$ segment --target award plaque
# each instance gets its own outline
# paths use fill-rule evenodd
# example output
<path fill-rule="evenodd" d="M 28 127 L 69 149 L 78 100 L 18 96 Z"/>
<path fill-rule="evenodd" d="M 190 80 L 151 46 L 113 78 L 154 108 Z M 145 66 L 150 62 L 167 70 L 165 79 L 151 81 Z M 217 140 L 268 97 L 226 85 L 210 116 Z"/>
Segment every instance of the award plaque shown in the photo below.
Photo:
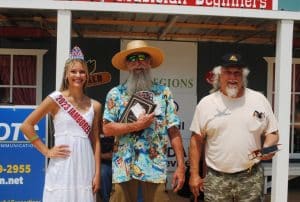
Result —
<path fill-rule="evenodd" d="M 267 155 L 272 154 L 273 154 L 279 151 L 278 145 L 281 145 L 279 144 L 275 144 L 277 145 L 273 145 L 268 147 L 261 148 L 263 149 L 256 150 L 250 153 L 252 154 L 249 154 L 249 159 L 252 160 L 256 158 L 260 158 Z"/>
<path fill-rule="evenodd" d="M 136 94 L 134 94 L 130 99 L 120 119 L 120 122 L 126 123 L 130 123 L 136 121 L 140 115 L 144 113 L 149 114 L 153 112 L 155 110 L 156 104 L 155 104 L 150 100 L 144 99 L 144 98 L 139 96 Z"/>

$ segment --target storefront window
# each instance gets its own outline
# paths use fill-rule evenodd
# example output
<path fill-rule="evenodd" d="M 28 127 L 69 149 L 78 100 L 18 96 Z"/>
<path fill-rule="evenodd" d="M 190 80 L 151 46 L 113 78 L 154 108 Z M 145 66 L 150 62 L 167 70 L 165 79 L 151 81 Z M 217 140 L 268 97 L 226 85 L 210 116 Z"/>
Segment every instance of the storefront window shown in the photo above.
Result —
<path fill-rule="evenodd" d="M 293 139 L 293 147 L 290 148 L 293 150 L 293 153 L 299 153 L 300 155 L 300 64 L 295 64 L 294 66 L 293 64 L 292 87 L 292 100 L 291 98 L 292 106 L 292 113 L 291 124 L 291 132 Z"/>
<path fill-rule="evenodd" d="M 0 49 L 0 105 L 36 105 L 40 101 L 41 89 L 41 80 L 42 58 L 46 50 L 8 49 Z"/>
<path fill-rule="evenodd" d="M 300 159 L 300 59 L 293 59 L 292 69 L 291 92 L 291 107 L 290 128 L 290 158 L 293 158 Z M 271 103 L 272 103 L 272 107 L 274 108 L 275 78 L 275 58 L 265 58 L 268 63 L 268 98 Z"/>
<path fill-rule="evenodd" d="M 6 55 L 2 55 L 0 60 L 1 72 L 1 85 L 2 85 L 0 93 L 1 101 L 2 104 L 28 105 L 35 105 L 36 103 L 35 99 L 36 89 L 36 56 L 27 56 L 12 55 L 8 56 Z"/>
<path fill-rule="evenodd" d="M 10 55 L 0 55 L 0 103 L 9 103 L 9 97 L 10 97 L 9 93 L 9 88 L 5 87 L 8 86 L 10 83 Z"/>

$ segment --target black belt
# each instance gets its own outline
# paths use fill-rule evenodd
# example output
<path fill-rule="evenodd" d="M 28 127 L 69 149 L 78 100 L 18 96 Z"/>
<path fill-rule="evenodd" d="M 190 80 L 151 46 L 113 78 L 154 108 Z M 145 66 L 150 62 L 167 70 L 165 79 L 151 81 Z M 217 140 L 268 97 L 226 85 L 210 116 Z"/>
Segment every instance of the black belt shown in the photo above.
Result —
<path fill-rule="evenodd" d="M 260 164 L 254 164 L 252 167 L 244 170 L 232 173 L 228 173 L 220 171 L 217 171 L 209 167 L 208 166 L 208 171 L 209 171 L 215 174 L 216 175 L 228 175 L 228 176 L 232 175 L 247 174 L 252 174 L 256 172 L 260 166 L 258 165 Z"/>

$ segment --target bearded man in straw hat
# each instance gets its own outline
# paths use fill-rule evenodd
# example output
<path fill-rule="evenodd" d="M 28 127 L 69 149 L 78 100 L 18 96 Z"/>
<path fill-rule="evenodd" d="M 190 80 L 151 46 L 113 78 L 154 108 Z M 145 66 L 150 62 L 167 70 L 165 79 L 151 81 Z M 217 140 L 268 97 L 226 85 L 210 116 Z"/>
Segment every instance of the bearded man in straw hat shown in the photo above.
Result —
<path fill-rule="evenodd" d="M 172 185 L 175 192 L 182 188 L 185 176 L 185 172 L 183 148 L 181 136 L 178 126 L 180 122 L 179 118 L 176 114 L 175 106 L 172 95 L 168 87 L 159 84 L 153 83 L 150 72 L 152 68 L 156 68 L 163 62 L 164 56 L 161 50 L 155 47 L 148 46 L 145 41 L 139 40 L 133 40 L 127 44 L 126 50 L 121 51 L 114 55 L 112 59 L 113 66 L 120 70 L 129 71 L 129 76 L 126 82 L 111 89 L 107 95 L 103 119 L 103 131 L 106 136 L 115 136 L 116 139 L 112 162 L 113 172 L 113 187 L 110 200 L 112 202 L 133 202 L 137 200 L 137 190 L 140 185 L 142 188 L 144 202 L 156 202 L 169 201 L 168 195 L 165 190 L 166 179 L 167 175 L 167 145 L 169 140 L 175 152 L 178 166 L 174 173 L 172 181 Z M 134 94 L 142 96 L 157 105 L 153 113 L 140 113 L 137 120 L 129 123 L 120 122 L 120 119 L 132 95 Z"/>

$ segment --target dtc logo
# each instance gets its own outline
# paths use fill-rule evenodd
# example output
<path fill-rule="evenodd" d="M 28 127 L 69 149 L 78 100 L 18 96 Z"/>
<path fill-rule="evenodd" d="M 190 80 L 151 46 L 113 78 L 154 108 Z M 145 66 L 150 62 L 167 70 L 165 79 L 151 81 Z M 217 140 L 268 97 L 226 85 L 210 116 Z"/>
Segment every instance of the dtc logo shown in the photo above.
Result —
<path fill-rule="evenodd" d="M 0 141 L 25 141 L 28 139 L 21 133 L 20 128 L 20 127 L 22 123 L 2 123 L 4 122 L 0 123 Z M 36 124 L 35 129 L 36 131 L 40 129 L 39 128 Z"/>

